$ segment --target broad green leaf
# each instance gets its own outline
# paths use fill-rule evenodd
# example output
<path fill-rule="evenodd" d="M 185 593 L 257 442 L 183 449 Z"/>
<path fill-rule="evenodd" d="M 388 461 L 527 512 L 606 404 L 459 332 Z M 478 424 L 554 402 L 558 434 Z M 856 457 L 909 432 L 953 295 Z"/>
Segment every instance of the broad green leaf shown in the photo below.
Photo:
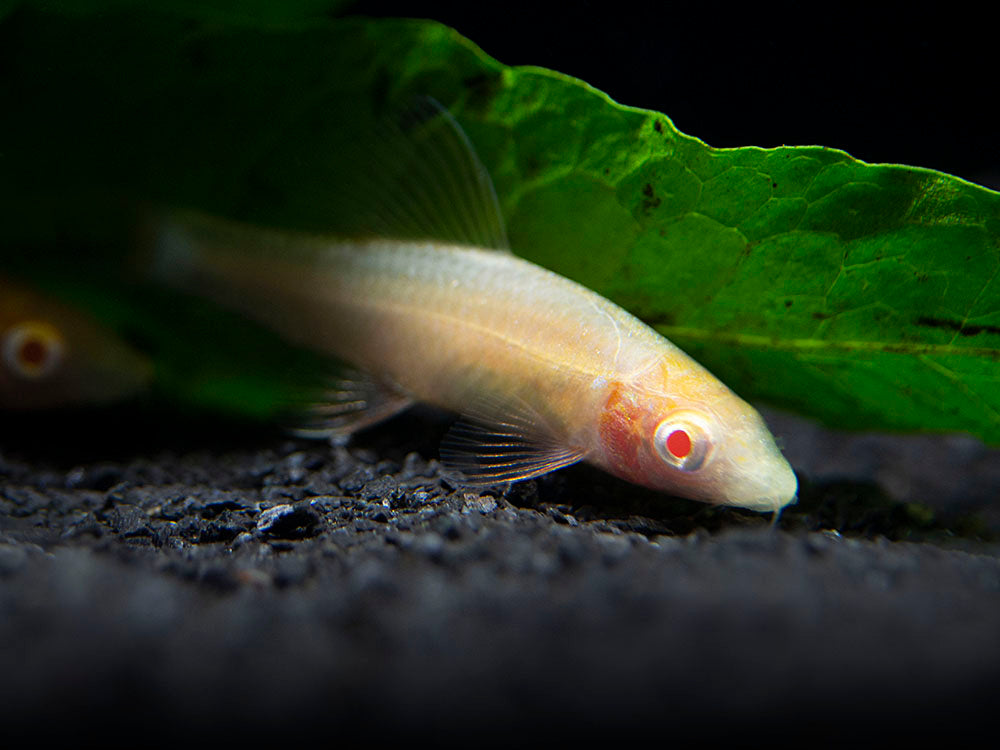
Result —
<path fill-rule="evenodd" d="M 948 175 L 902 166 L 864 164 L 839 151 L 815 147 L 715 149 L 676 130 L 666 116 L 619 105 L 584 83 L 548 70 L 504 66 L 446 27 L 431 22 L 336 19 L 302 13 L 293 24 L 236 20 L 160 0 L 153 10 L 122 10 L 119 2 L 101 14 L 20 8 L 0 24 L 4 74 L 0 78 L 0 204 L 11 211 L 0 229 L 4 242 L 53 245 L 68 214 L 88 215 L 86 202 L 69 213 L 50 194 L 92 196 L 106 193 L 191 206 L 264 224 L 319 230 L 341 229 L 351 218 L 337 215 L 336 176 L 358 135 L 370 129 L 381 113 L 414 94 L 430 94 L 454 111 L 494 177 L 514 251 L 598 290 L 650 323 L 705 364 L 742 395 L 783 405 L 847 428 L 966 430 L 993 443 L 1000 439 L 1000 195 Z"/>

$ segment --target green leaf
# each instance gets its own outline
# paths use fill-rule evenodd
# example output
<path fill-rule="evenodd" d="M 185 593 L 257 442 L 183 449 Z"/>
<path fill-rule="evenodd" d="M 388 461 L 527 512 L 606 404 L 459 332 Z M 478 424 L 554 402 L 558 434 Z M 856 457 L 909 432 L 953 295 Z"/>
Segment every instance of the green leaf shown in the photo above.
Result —
<path fill-rule="evenodd" d="M 844 427 L 966 431 L 1000 443 L 1000 194 L 923 168 L 861 163 L 842 152 L 825 148 L 716 149 L 677 131 L 664 115 L 618 105 L 586 84 L 548 70 L 504 66 L 446 27 L 431 22 L 334 18 L 288 10 L 295 23 L 251 22 L 177 3 L 174 10 L 124 10 L 112 2 L 103 14 L 21 8 L 0 25 L 4 75 L 0 79 L 0 204 L 11 210 L 0 228 L 6 243 L 54 244 L 67 211 L 37 196 L 121 194 L 198 208 L 261 223 L 304 229 L 342 229 L 351 217 L 337 215 L 334 182 L 352 143 L 388 108 L 416 93 L 433 95 L 456 114 L 494 178 L 515 252 L 592 287 L 635 313 L 687 350 L 745 397 L 767 400 Z"/>

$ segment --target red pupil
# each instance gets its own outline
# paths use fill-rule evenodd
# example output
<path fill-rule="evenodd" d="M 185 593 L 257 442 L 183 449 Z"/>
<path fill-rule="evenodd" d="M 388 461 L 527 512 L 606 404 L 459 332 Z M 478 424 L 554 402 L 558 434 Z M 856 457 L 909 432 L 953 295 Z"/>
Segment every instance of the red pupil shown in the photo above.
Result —
<path fill-rule="evenodd" d="M 667 438 L 666 445 L 670 453 L 677 458 L 685 458 L 691 453 L 692 447 L 691 437 L 684 430 L 674 430 Z"/>
<path fill-rule="evenodd" d="M 47 354 L 47 348 L 44 342 L 37 339 L 29 339 L 22 344 L 19 351 L 19 356 L 22 363 L 28 366 L 40 367 L 44 364 Z"/>

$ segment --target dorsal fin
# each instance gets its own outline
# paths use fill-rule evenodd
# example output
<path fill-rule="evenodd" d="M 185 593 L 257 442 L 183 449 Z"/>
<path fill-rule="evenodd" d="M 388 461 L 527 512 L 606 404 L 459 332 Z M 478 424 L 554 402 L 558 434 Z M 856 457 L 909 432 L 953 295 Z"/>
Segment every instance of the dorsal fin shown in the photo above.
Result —
<path fill-rule="evenodd" d="M 338 186 L 357 213 L 356 221 L 362 232 L 398 239 L 427 239 L 504 250 L 510 249 L 498 201 L 491 179 L 461 127 L 452 115 L 436 101 L 428 97 L 418 97 L 396 115 L 383 118 L 368 137 L 359 139 L 354 148 L 365 151 L 355 155 L 370 167 L 350 177 L 339 175 L 343 182 Z"/>

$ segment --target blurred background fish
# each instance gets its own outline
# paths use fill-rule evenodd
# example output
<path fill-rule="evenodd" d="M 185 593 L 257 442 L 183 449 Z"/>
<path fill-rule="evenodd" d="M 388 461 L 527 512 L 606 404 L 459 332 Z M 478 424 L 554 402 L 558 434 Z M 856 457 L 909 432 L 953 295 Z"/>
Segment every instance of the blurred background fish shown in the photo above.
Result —
<path fill-rule="evenodd" d="M 147 388 L 153 375 L 152 365 L 146 357 L 128 345 L 84 310 L 60 301 L 4 276 L 0 276 L 0 409 L 19 410 L 113 403 L 133 397 Z"/>

